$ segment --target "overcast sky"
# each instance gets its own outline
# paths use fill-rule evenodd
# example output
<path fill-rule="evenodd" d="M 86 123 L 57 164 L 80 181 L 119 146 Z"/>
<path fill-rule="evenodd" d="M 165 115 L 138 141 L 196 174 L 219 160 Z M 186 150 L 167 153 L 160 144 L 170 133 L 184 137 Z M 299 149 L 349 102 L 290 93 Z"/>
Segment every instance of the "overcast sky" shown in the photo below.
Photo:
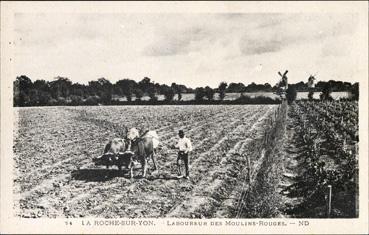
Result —
<path fill-rule="evenodd" d="M 74 82 L 84 83 L 104 77 L 113 82 L 126 77 L 138 81 L 147 76 L 156 82 L 169 84 L 176 82 L 192 87 L 209 85 L 214 88 L 221 82 L 266 83 L 275 84 L 279 78 L 277 72 L 289 69 L 289 82 L 307 81 L 308 75 L 317 73 L 318 80 L 327 80 L 331 79 L 351 81 L 358 81 L 362 75 L 356 70 L 357 58 L 361 48 L 358 42 L 358 19 L 354 14 L 338 14 L 185 14 L 15 14 L 15 74 L 20 75 L 27 75 L 33 80 L 40 79 L 51 80 L 57 76 L 67 77 Z"/>

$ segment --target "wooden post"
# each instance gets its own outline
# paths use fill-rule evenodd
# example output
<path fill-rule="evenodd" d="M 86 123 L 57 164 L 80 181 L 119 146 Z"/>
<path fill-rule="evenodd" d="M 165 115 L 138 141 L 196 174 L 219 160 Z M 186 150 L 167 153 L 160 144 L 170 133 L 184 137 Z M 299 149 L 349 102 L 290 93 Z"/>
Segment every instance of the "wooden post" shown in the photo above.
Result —
<path fill-rule="evenodd" d="M 330 218 L 331 214 L 331 202 L 332 190 L 332 186 L 330 185 L 328 185 L 328 204 L 327 217 Z"/>
<path fill-rule="evenodd" d="M 250 159 L 248 155 L 246 155 L 247 164 L 247 168 L 248 174 L 247 172 L 248 176 L 248 182 L 250 186 L 251 183 L 251 166 Z"/>
<path fill-rule="evenodd" d="M 268 140 L 267 131 L 265 131 L 265 140 L 264 144 L 267 145 L 268 144 Z"/>
<path fill-rule="evenodd" d="M 355 197 L 355 214 L 358 219 L 359 215 L 359 184 L 358 175 L 358 171 L 355 171 L 355 175 L 354 176 L 356 188 Z"/>

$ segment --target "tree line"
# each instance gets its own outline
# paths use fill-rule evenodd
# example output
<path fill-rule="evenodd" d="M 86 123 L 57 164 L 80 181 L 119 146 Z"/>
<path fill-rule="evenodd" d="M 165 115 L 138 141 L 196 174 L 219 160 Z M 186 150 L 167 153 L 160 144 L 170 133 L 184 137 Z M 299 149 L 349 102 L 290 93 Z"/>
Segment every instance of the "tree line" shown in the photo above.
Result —
<path fill-rule="evenodd" d="M 221 102 L 227 93 L 260 92 L 274 92 L 278 89 L 277 85 L 272 87 L 269 83 L 261 84 L 252 83 L 246 86 L 242 83 L 231 83 L 221 82 L 217 88 L 205 87 L 198 87 L 194 89 L 181 84 L 173 83 L 170 85 L 156 83 L 146 76 L 140 82 L 130 79 L 122 79 L 113 84 L 107 78 L 100 78 L 95 81 L 89 81 L 87 85 L 74 83 L 65 77 L 56 77 L 53 81 L 37 80 L 33 82 L 29 77 L 23 75 L 17 77 L 13 84 L 13 96 L 14 106 L 33 106 L 56 105 L 91 105 L 104 104 L 102 105 L 114 104 L 114 97 L 126 97 L 127 103 L 140 102 L 144 96 L 149 97 L 149 102 L 158 102 L 158 95 L 163 95 L 165 103 L 172 102 L 176 96 L 176 101 L 182 101 L 182 94 L 189 93 L 195 94 L 195 101 L 201 101 L 205 100 L 210 101 L 214 100 L 216 94 Z M 313 90 L 318 91 L 324 90 L 326 86 L 329 86 L 331 91 L 351 91 L 354 85 L 347 82 L 339 82 L 331 80 L 327 82 L 318 82 Z M 308 91 L 307 83 L 301 82 L 296 84 L 292 84 L 297 91 Z"/>
<path fill-rule="evenodd" d="M 150 100 L 157 100 L 159 95 L 164 95 L 166 100 L 172 100 L 177 93 L 179 99 L 181 99 L 183 93 L 193 92 L 192 89 L 180 84 L 172 83 L 171 86 L 152 82 L 150 78 L 146 77 L 139 82 L 129 79 L 123 79 L 118 81 L 114 84 L 105 78 L 100 78 L 95 81 L 89 81 L 87 85 L 75 83 L 64 77 L 56 77 L 53 81 L 37 80 L 34 82 L 28 77 L 23 75 L 17 77 L 13 84 L 13 96 L 14 106 L 62 105 L 68 104 L 75 105 L 79 105 L 83 104 L 88 105 L 109 104 L 113 101 L 113 96 L 126 97 L 127 101 L 132 101 L 133 97 L 137 100 L 141 100 L 145 95 L 150 97 Z"/>

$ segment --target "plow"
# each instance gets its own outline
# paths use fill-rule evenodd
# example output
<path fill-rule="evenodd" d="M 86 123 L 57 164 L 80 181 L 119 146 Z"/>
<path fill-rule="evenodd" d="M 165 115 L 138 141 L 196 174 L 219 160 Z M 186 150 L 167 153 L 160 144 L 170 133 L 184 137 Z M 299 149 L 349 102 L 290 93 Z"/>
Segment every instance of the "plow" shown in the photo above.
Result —
<path fill-rule="evenodd" d="M 134 152 L 130 151 L 127 151 L 123 152 L 119 152 L 116 154 L 108 152 L 98 157 L 92 159 L 96 166 L 106 166 L 107 170 L 111 166 L 117 166 L 119 171 L 123 169 L 129 171 L 129 177 L 131 178 L 133 175 L 133 170 L 134 162 L 138 160 L 133 156 L 135 156 Z"/>

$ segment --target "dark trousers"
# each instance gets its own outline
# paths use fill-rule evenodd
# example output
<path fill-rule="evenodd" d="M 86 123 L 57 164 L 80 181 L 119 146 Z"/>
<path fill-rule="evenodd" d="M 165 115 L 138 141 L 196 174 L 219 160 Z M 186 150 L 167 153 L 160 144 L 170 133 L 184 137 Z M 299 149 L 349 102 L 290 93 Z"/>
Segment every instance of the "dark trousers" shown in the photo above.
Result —
<path fill-rule="evenodd" d="M 178 161 L 182 160 L 184 162 L 185 166 L 185 171 L 187 178 L 189 175 L 189 154 L 182 151 L 179 151 L 178 154 L 177 162 L 178 170 L 178 174 L 181 175 L 182 175 L 180 162 Z"/>

